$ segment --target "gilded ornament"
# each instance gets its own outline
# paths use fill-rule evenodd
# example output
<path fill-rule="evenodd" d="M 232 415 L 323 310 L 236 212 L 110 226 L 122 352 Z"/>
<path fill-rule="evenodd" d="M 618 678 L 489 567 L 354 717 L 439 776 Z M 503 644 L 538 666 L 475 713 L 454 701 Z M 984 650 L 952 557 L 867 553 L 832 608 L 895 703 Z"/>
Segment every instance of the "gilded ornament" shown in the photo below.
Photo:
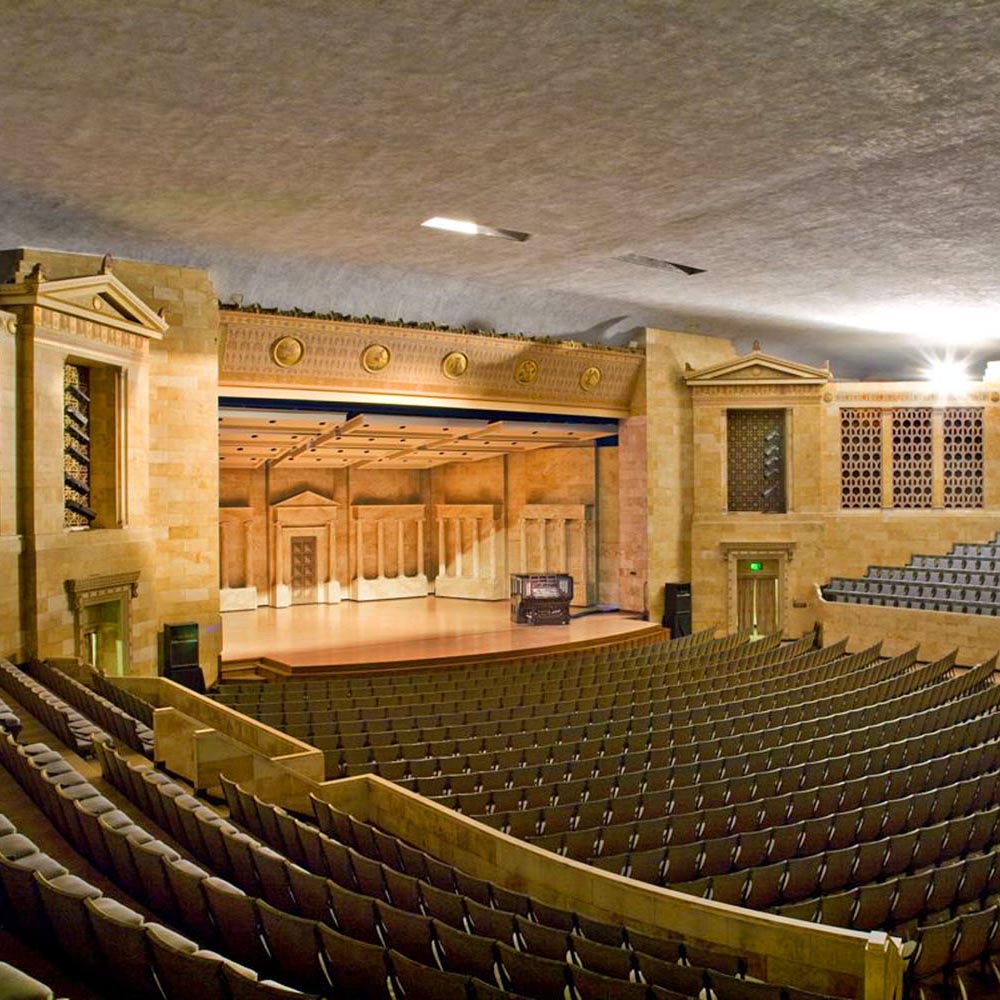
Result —
<path fill-rule="evenodd" d="M 17 323 L 15 319 L 8 319 L 6 323 L 6 327 L 9 333 L 13 334 L 16 333 L 17 327 Z"/>
<path fill-rule="evenodd" d="M 528 385 L 535 382 L 538 376 L 539 370 L 539 366 L 538 362 L 530 358 L 526 358 L 517 363 L 514 370 L 514 378 L 516 382 L 522 385 Z"/>
<path fill-rule="evenodd" d="M 295 366 L 301 361 L 304 355 L 304 346 L 300 340 L 291 336 L 283 336 L 272 343 L 270 349 L 271 358 L 278 366 L 286 368 Z"/>
<path fill-rule="evenodd" d="M 99 311 L 103 310 L 105 304 L 103 299 L 99 295 L 95 295 L 92 301 L 92 305 L 93 309 Z"/>
<path fill-rule="evenodd" d="M 595 366 L 589 366 L 585 368 L 580 377 L 579 383 L 581 388 L 585 391 L 593 391 L 600 383 L 603 378 L 601 369 Z"/>
<path fill-rule="evenodd" d="M 461 352 L 454 351 L 447 354 L 442 361 L 441 366 L 442 374 L 449 379 L 456 379 L 460 378 L 467 372 L 469 364 L 467 356 Z"/>
<path fill-rule="evenodd" d="M 377 373 L 382 371 L 389 365 L 391 358 L 389 349 L 383 345 L 379 344 L 373 344 L 366 347 L 362 353 L 361 358 L 361 365 L 368 373 Z"/>

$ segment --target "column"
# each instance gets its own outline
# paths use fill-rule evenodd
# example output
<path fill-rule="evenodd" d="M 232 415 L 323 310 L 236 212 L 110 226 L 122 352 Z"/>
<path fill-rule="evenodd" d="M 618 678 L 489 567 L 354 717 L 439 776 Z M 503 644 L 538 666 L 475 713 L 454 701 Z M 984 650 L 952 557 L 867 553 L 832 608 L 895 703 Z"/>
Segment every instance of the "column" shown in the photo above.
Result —
<path fill-rule="evenodd" d="M 405 578 L 405 563 L 404 540 L 404 532 L 405 522 L 401 517 L 397 522 L 397 578 Z"/>
<path fill-rule="evenodd" d="M 376 578 L 383 579 L 385 575 L 384 552 L 384 521 L 380 519 L 376 522 L 377 526 L 377 569 Z"/>
<path fill-rule="evenodd" d="M 253 523 L 252 519 L 248 519 L 243 522 L 244 534 L 244 564 L 245 586 L 249 588 L 254 586 L 254 565 L 252 542 L 253 535 L 252 532 Z"/>
<path fill-rule="evenodd" d="M 487 551 L 488 559 L 488 571 L 490 580 L 495 580 L 496 576 L 497 568 L 496 550 L 498 533 L 496 521 L 491 519 L 489 523 L 490 529 L 489 543 Z"/>
<path fill-rule="evenodd" d="M 548 546 L 548 526 L 549 522 L 547 518 L 540 518 L 537 522 L 540 527 L 540 563 L 539 572 L 544 573 L 549 572 Z"/>
<path fill-rule="evenodd" d="M 220 524 L 220 585 L 221 589 L 228 589 L 230 585 L 228 566 L 228 561 L 230 545 L 230 523 L 223 520 Z"/>
<path fill-rule="evenodd" d="M 424 576 L 424 523 L 422 517 L 416 521 L 417 527 L 417 576 Z"/>
<path fill-rule="evenodd" d="M 884 408 L 881 414 L 882 472 L 882 508 L 893 508 L 893 435 L 892 428 L 893 408 Z"/>
<path fill-rule="evenodd" d="M 554 568 L 555 572 L 565 573 L 569 571 L 568 567 L 566 530 L 567 532 L 567 521 L 562 518 L 556 518 L 554 521 L 556 528 L 556 564 Z"/>
<path fill-rule="evenodd" d="M 463 577 L 463 559 L 462 542 L 461 519 L 456 517 L 451 519 L 455 527 L 455 576 L 459 578 Z"/>
<path fill-rule="evenodd" d="M 438 520 L 438 576 L 444 578 L 447 574 L 446 549 L 446 539 L 445 518 L 439 515 Z"/>
<path fill-rule="evenodd" d="M 336 526 L 334 520 L 327 523 L 328 543 L 328 561 L 327 584 L 331 583 L 337 579 L 336 564 Z"/>
<path fill-rule="evenodd" d="M 522 573 L 527 573 L 527 529 L 528 521 L 523 516 L 520 520 L 520 564 L 518 568 L 518 572 Z"/>
<path fill-rule="evenodd" d="M 471 539 L 472 557 L 472 577 L 478 579 L 480 576 L 480 540 L 479 519 L 474 517 L 471 521 L 471 531 L 472 535 Z"/>
<path fill-rule="evenodd" d="M 944 490 L 944 410 L 936 406 L 931 413 L 932 459 L 932 508 L 941 510 L 944 506 L 945 495 Z"/>
<path fill-rule="evenodd" d="M 356 550 L 355 554 L 356 566 L 356 571 L 355 575 L 357 579 L 364 580 L 363 532 L 363 523 L 359 517 L 356 522 Z"/>

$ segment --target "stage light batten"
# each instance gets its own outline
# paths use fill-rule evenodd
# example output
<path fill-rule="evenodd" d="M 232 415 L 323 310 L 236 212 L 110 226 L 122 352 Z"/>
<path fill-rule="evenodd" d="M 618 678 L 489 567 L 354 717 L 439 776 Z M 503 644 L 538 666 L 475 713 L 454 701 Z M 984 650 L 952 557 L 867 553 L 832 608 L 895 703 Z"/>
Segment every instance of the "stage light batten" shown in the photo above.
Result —
<path fill-rule="evenodd" d="M 531 238 L 531 234 L 519 231 L 483 225 L 469 220 L 461 220 L 435 216 L 422 222 L 420 226 L 467 235 L 478 235 L 499 238 L 519 242 L 524 242 Z"/>

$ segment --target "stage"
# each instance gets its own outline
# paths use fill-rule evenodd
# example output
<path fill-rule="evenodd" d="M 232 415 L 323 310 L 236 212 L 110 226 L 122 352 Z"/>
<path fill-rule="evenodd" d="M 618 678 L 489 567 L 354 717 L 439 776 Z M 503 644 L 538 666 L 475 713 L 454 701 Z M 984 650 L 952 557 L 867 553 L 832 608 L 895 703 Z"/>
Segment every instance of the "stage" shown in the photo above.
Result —
<path fill-rule="evenodd" d="M 518 625 L 511 623 L 508 601 L 479 601 L 430 597 L 411 599 L 296 606 L 223 613 L 222 674 L 231 677 L 262 664 L 270 674 L 293 676 L 367 667 L 374 669 L 415 662 L 442 664 L 470 658 L 497 658 L 512 653 L 586 644 L 619 636 L 662 630 L 633 614 L 601 613 L 572 619 L 570 625 Z"/>

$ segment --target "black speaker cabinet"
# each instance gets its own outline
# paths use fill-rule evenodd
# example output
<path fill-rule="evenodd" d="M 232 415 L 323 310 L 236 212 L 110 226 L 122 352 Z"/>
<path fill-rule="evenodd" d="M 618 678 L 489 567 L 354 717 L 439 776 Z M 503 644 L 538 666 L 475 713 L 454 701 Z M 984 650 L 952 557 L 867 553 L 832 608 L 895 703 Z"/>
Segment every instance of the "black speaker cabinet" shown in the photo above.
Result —
<path fill-rule="evenodd" d="M 199 665 L 199 636 L 197 623 L 185 623 L 183 624 L 164 624 L 164 667 L 169 668 Z"/>
<path fill-rule="evenodd" d="M 680 614 L 686 614 L 690 617 L 691 609 L 691 583 L 667 583 L 664 587 L 665 596 L 664 607 L 663 626 L 668 627 L 667 618 Z"/>
<path fill-rule="evenodd" d="M 671 634 L 671 638 L 676 638 L 682 636 L 686 636 L 691 634 L 691 617 L 690 613 L 680 612 L 672 615 L 665 615 L 663 621 L 664 627 L 668 628 Z"/>

